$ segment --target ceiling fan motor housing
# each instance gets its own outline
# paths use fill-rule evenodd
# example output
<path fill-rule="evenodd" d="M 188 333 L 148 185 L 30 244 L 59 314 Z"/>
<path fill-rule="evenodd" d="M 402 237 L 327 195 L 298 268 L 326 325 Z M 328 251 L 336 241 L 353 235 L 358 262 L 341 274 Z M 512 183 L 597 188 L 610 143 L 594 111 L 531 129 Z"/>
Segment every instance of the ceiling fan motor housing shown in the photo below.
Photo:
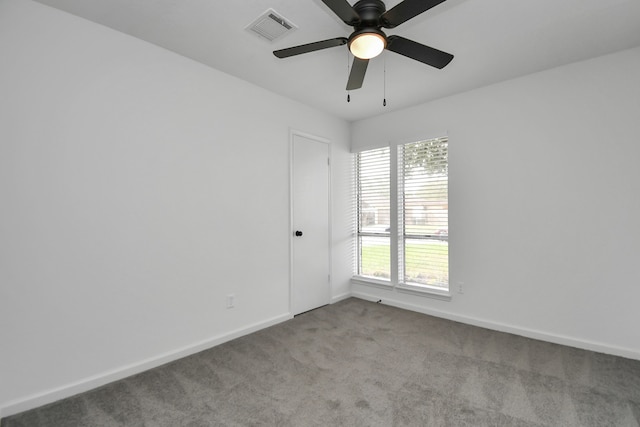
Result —
<path fill-rule="evenodd" d="M 359 16 L 359 21 L 352 23 L 356 31 L 366 28 L 372 28 L 379 29 L 382 24 L 380 21 L 380 17 L 386 12 L 386 5 L 380 0 L 359 0 L 353 7 Z"/>

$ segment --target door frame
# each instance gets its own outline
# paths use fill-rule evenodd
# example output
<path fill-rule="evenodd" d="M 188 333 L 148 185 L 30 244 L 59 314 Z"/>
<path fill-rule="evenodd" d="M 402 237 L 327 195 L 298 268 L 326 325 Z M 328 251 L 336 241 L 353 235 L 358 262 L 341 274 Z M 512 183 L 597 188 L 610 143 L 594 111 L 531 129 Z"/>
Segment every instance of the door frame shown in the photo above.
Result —
<path fill-rule="evenodd" d="M 327 173 L 328 185 L 328 198 L 327 202 L 328 216 L 328 234 L 327 238 L 329 279 L 327 283 L 328 288 L 327 297 L 327 304 L 331 303 L 333 285 L 332 250 L 332 180 L 332 171 L 331 140 L 305 132 L 294 129 L 290 129 L 289 136 L 289 305 L 289 314 L 293 317 L 294 271 L 294 186 L 294 138 L 297 136 L 312 140 L 327 145 L 328 165 Z"/>

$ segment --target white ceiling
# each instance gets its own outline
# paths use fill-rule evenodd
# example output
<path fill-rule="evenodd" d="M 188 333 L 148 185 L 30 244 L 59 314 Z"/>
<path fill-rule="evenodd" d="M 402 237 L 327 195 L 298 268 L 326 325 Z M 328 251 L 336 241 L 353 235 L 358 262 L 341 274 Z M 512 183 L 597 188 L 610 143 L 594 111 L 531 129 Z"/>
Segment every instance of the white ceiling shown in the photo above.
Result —
<path fill-rule="evenodd" d="M 640 0 L 449 0 L 392 30 L 386 30 L 387 34 L 397 34 L 453 54 L 455 58 L 445 69 L 438 70 L 389 51 L 371 61 L 362 88 L 351 92 L 351 103 L 346 102 L 348 52 L 346 45 L 284 59 L 277 59 L 271 51 L 305 43 L 349 35 L 352 29 L 339 20 L 321 0 L 38 0 L 41 2 L 150 42 L 272 91 L 331 113 L 350 121 L 372 116 L 524 75 L 640 45 Z M 246 30 L 247 26 L 270 7 L 300 27 L 279 40 L 270 42 Z M 386 63 L 386 108 L 382 104 L 385 85 L 384 71 Z M 387 0 L 388 10 L 401 0 Z"/>

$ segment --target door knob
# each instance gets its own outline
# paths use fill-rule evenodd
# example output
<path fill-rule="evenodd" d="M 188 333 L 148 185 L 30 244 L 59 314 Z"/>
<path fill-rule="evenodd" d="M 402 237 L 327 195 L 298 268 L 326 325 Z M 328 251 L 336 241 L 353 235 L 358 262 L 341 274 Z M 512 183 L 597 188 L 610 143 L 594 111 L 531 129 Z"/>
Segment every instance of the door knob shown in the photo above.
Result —
<path fill-rule="evenodd" d="M 303 235 L 302 231 L 297 230 L 296 232 L 295 230 L 295 236 L 299 237 Z"/>

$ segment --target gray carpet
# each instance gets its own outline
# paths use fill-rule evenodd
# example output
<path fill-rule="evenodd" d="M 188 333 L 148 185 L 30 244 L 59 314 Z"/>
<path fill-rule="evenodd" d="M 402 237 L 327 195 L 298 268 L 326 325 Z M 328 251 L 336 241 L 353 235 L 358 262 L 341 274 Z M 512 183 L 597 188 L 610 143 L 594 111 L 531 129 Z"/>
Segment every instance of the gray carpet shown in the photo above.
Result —
<path fill-rule="evenodd" d="M 92 391 L 1 420 L 2 427 L 31 426 L 406 426 L 637 426 L 640 422 L 640 362 L 566 347 L 483 329 L 356 299 L 351 299 L 298 316 L 294 319 L 214 348 Z"/>

